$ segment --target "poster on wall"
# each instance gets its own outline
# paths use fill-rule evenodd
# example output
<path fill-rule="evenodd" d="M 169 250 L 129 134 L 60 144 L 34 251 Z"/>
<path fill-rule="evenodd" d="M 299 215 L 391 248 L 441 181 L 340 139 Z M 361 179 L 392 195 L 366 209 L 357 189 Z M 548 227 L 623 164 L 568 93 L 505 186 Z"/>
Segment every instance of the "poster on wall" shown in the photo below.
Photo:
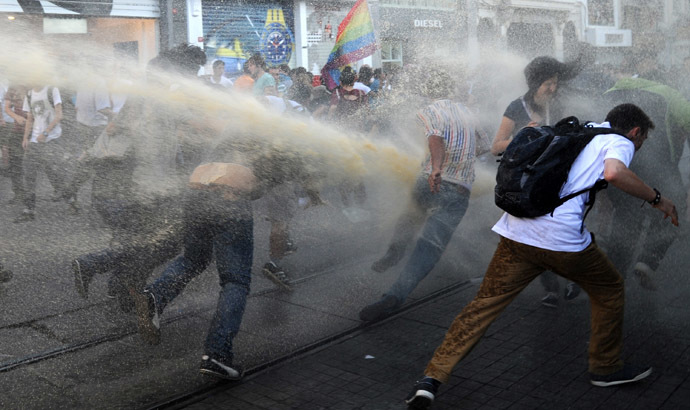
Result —
<path fill-rule="evenodd" d="M 210 60 L 219 59 L 225 62 L 226 73 L 233 76 L 241 73 L 244 62 L 254 53 L 260 53 L 264 58 L 268 66 L 276 66 L 289 63 L 294 51 L 294 39 L 292 28 L 294 24 L 294 18 L 291 8 L 274 3 L 252 4 L 243 4 L 218 1 L 202 2 L 202 15 L 204 31 L 204 48 Z"/>

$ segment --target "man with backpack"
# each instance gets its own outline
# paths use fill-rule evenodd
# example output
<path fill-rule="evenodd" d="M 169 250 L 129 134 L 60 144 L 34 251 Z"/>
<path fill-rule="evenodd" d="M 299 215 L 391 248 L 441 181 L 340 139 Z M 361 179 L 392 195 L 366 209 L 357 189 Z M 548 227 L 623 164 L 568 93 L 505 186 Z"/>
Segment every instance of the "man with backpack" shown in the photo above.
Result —
<path fill-rule="evenodd" d="M 470 352 L 489 326 L 508 305 L 534 278 L 548 269 L 576 283 L 589 294 L 591 305 L 591 333 L 589 347 L 589 371 L 592 385 L 604 387 L 639 381 L 651 374 L 652 368 L 624 363 L 621 358 L 623 336 L 624 282 L 620 274 L 598 246 L 583 224 L 588 191 L 598 180 L 603 179 L 628 194 L 646 201 L 659 210 L 677 226 L 678 216 L 673 202 L 645 183 L 627 168 L 635 151 L 641 147 L 654 124 L 640 108 L 632 104 L 623 104 L 611 109 L 604 123 L 596 126 L 612 128 L 612 133 L 595 135 L 574 160 L 559 193 L 562 198 L 581 191 L 585 193 L 571 198 L 548 213 L 533 217 L 519 217 L 505 213 L 492 229 L 501 236 L 499 244 L 489 265 L 477 295 L 453 321 L 441 345 L 436 350 L 424 373 L 424 378 L 417 382 L 407 401 L 409 408 L 424 409 L 431 404 L 441 383 L 447 382 L 455 365 Z"/>
<path fill-rule="evenodd" d="M 64 191 L 64 167 L 62 163 L 62 147 L 57 143 L 62 133 L 60 122 L 62 118 L 62 102 L 59 90 L 55 87 L 43 86 L 37 86 L 29 90 L 23 104 L 23 110 L 28 113 L 25 125 L 22 146 L 25 152 L 24 164 L 25 176 L 25 208 L 20 216 L 15 219 L 16 223 L 31 221 L 35 218 L 35 206 L 36 198 L 35 194 L 38 169 L 43 169 L 55 191 L 53 198 L 56 201 L 61 199 Z"/>

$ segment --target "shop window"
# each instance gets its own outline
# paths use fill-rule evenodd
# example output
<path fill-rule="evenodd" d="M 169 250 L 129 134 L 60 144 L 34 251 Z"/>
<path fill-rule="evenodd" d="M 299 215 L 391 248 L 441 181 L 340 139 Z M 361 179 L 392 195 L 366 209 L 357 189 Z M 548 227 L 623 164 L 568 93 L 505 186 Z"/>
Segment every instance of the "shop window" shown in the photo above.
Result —
<path fill-rule="evenodd" d="M 385 41 L 381 45 L 381 58 L 382 64 L 384 68 L 389 68 L 393 66 L 402 67 L 403 61 L 403 46 L 402 42 L 397 41 L 393 41 L 389 42 Z"/>
<path fill-rule="evenodd" d="M 614 0 L 588 0 L 587 4 L 588 8 L 588 15 L 589 25 L 594 26 L 615 26 L 615 21 Z"/>

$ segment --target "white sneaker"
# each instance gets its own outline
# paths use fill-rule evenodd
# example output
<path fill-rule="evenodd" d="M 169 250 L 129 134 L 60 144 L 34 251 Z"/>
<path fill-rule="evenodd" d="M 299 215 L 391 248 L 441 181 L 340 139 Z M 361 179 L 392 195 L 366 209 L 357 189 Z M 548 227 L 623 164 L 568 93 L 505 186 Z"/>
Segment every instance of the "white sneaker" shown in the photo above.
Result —
<path fill-rule="evenodd" d="M 654 282 L 652 278 L 655 274 L 654 270 L 653 270 L 645 263 L 641 262 L 637 262 L 634 267 L 633 274 L 640 285 L 643 288 L 650 291 L 656 291 L 658 288 Z"/>

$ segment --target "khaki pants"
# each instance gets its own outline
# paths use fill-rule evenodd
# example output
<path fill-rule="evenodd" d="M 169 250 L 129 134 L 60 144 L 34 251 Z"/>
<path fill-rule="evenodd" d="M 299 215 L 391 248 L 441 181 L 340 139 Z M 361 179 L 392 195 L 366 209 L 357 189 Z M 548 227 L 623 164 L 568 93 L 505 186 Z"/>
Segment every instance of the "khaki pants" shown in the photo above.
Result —
<path fill-rule="evenodd" d="M 446 334 L 443 342 L 436 350 L 425 371 L 425 375 L 446 383 L 455 365 L 468 354 L 495 319 L 530 282 L 545 270 L 550 270 L 578 284 L 590 296 L 591 312 L 591 332 L 589 348 L 589 372 L 604 375 L 619 371 L 623 365 L 621 358 L 624 303 L 624 281 L 613 265 L 593 241 L 586 249 L 580 252 L 556 252 L 523 244 L 501 237 L 478 293 L 454 320 Z"/>

